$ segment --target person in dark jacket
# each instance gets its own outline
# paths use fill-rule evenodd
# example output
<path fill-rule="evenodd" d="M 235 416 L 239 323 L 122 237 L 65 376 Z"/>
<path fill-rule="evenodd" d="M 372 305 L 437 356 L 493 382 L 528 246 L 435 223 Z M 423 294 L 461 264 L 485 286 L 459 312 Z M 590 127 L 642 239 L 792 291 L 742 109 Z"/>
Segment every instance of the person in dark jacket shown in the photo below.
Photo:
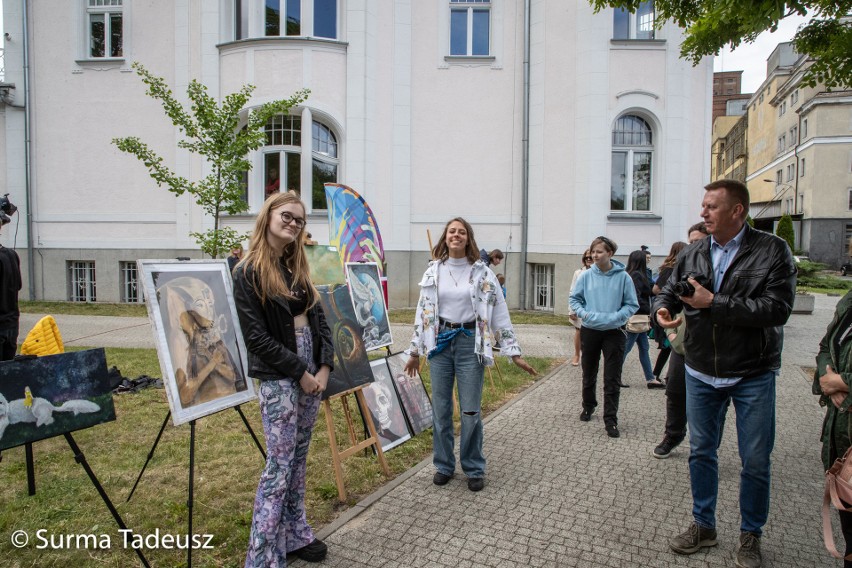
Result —
<path fill-rule="evenodd" d="M 671 317 L 682 310 L 687 325 L 684 339 L 687 416 L 690 427 L 690 477 L 693 499 L 693 521 L 688 530 L 669 541 L 672 551 L 690 555 L 704 547 L 716 546 L 715 514 L 719 479 L 717 451 L 726 406 L 730 400 L 735 408 L 738 445 L 741 458 L 740 491 L 741 531 L 735 566 L 751 568 L 761 566 L 760 537 L 769 512 L 771 456 L 775 433 L 775 379 L 781 365 L 783 327 L 791 314 L 796 282 L 796 270 L 789 247 L 781 238 L 748 227 L 749 193 L 744 184 L 734 180 L 719 180 L 706 186 L 701 215 L 711 236 L 696 242 L 682 251 L 669 279 L 653 303 L 658 323 L 666 329 L 676 327 L 682 319 Z"/>
<path fill-rule="evenodd" d="M 306 462 L 312 430 L 333 363 L 333 349 L 330 332 L 316 291 L 311 281 L 301 233 L 305 226 L 305 207 L 294 192 L 276 194 L 265 201 L 258 215 L 248 253 L 234 270 L 234 297 L 248 355 L 250 375 L 260 380 L 259 400 L 268 453 L 266 466 L 261 476 L 255 501 L 246 567 L 285 566 L 287 553 L 308 561 L 320 561 L 326 556 L 327 546 L 316 538 L 307 522 L 304 503 Z"/>
<path fill-rule="evenodd" d="M 15 251 L 0 245 L 0 361 L 13 360 L 17 349 L 17 339 L 19 332 L 19 314 L 18 295 L 22 285 L 19 257 Z M 11 222 L 10 216 L 16 212 L 17 208 L 8 198 L 8 193 L 0 199 L 0 226 L 5 225 Z"/>
<path fill-rule="evenodd" d="M 852 332 L 852 290 L 837 303 L 835 314 L 819 346 L 819 351 L 816 357 L 816 370 L 812 387 L 813 394 L 820 396 L 819 404 L 827 409 L 822 430 L 822 460 L 824 468 L 828 470 L 838 458 L 843 456 L 850 446 L 850 432 L 849 407 L 852 403 L 849 393 L 852 382 Z M 839 511 L 842 531 L 845 541 L 844 557 L 852 553 L 852 513 Z M 852 568 L 852 561 L 844 560 L 844 568 Z"/>
<path fill-rule="evenodd" d="M 629 256 L 627 266 L 625 270 L 632 279 L 639 305 L 636 315 L 650 315 L 650 300 L 652 293 L 652 288 L 646 272 L 647 255 L 643 250 L 632 251 Z M 640 363 L 645 377 L 647 388 L 652 389 L 662 389 L 666 386 L 654 376 L 650 360 L 648 332 L 641 332 L 635 333 L 626 331 L 624 357 L 625 361 L 634 344 L 638 345 Z"/>

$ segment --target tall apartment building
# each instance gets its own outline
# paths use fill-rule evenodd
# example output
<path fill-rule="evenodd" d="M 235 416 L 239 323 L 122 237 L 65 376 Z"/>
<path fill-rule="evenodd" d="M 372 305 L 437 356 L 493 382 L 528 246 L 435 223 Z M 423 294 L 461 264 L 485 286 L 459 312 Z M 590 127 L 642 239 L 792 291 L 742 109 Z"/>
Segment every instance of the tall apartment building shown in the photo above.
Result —
<path fill-rule="evenodd" d="M 18 248 L 24 268 L 25 296 L 56 300 L 135 301 L 135 259 L 201 255 L 189 234 L 213 225 L 188 196 L 176 197 L 153 183 L 142 165 L 110 144 L 112 137 L 140 136 L 179 174 L 195 180 L 207 173 L 207 165 L 177 147 L 180 136 L 129 66 L 136 60 L 166 80 L 181 100 L 191 79 L 197 79 L 219 98 L 248 83 L 255 85 L 251 107 L 309 88 L 311 97 L 290 114 L 267 124 L 267 145 L 253 154 L 248 184 L 249 213 L 224 218 L 225 224 L 249 232 L 274 168 L 283 186 L 298 189 L 307 203 L 309 228 L 316 240 L 328 242 L 326 208 L 319 189 L 323 181 L 340 181 L 358 190 L 372 206 L 381 228 L 387 255 L 390 303 L 395 307 L 415 305 L 420 277 L 429 257 L 427 230 L 436 238 L 449 218 L 463 215 L 473 224 L 480 247 L 504 249 L 510 306 L 565 312 L 571 277 L 588 242 L 601 233 L 616 240 L 625 254 L 645 243 L 659 257 L 698 219 L 701 188 L 709 174 L 711 66 L 709 59 L 696 66 L 679 58 L 682 31 L 671 24 L 655 30 L 653 2 L 644 2 L 636 13 L 608 10 L 594 13 L 587 0 L 383 0 L 5 0 L 6 96 L 0 104 L 0 181 L 20 208 L 17 228 L 3 230 L 0 243 Z"/>
<path fill-rule="evenodd" d="M 772 230 L 783 213 L 793 217 L 797 248 L 807 252 L 810 259 L 837 267 L 849 257 L 848 248 L 852 234 L 852 107 L 852 91 L 827 91 L 823 86 L 807 87 L 800 82 L 811 61 L 794 51 L 791 42 L 778 45 L 767 61 L 767 78 L 749 102 L 748 126 L 749 156 L 747 181 L 752 197 L 752 213 L 757 227 Z"/>
<path fill-rule="evenodd" d="M 743 71 L 714 72 L 713 77 L 713 111 L 711 120 L 715 122 L 716 119 L 723 116 L 740 116 L 745 114 L 748 100 L 752 97 L 750 93 L 742 93 L 742 75 Z"/>

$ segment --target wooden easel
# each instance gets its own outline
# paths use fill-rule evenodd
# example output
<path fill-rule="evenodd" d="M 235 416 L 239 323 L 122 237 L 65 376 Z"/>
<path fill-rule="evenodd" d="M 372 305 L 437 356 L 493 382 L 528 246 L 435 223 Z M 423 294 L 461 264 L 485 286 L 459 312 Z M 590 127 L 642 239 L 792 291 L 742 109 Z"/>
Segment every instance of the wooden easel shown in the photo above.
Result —
<path fill-rule="evenodd" d="M 325 414 L 336 483 L 340 501 L 345 501 L 347 497 L 343 476 L 342 460 L 365 448 L 374 447 L 381 467 L 385 476 L 390 477 L 390 471 L 382 450 L 374 424 L 363 393 L 363 388 L 367 385 L 361 385 L 354 388 L 332 396 L 322 402 Z M 339 451 L 336 438 L 331 402 L 335 399 L 340 399 L 343 406 L 351 446 L 343 451 Z M 348 395 L 354 394 L 362 413 L 369 432 L 369 437 L 363 441 L 357 442 L 348 401 Z"/>

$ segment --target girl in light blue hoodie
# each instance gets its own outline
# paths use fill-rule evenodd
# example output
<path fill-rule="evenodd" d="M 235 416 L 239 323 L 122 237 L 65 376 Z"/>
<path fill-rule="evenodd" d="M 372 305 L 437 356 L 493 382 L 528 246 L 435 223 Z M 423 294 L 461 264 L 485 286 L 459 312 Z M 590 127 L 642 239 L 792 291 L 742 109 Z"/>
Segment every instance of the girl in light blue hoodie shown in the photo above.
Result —
<path fill-rule="evenodd" d="M 637 312 L 639 306 L 632 278 L 624 271 L 624 265 L 611 259 L 617 249 L 617 243 L 601 235 L 592 241 L 590 249 L 594 265 L 580 275 L 570 295 L 569 303 L 571 310 L 584 322 L 581 331 L 581 343 L 583 380 L 581 421 L 588 422 L 597 405 L 596 386 L 601 353 L 604 359 L 604 423 L 608 436 L 615 438 L 620 437 L 617 415 L 626 335 L 623 328 L 630 316 Z"/>

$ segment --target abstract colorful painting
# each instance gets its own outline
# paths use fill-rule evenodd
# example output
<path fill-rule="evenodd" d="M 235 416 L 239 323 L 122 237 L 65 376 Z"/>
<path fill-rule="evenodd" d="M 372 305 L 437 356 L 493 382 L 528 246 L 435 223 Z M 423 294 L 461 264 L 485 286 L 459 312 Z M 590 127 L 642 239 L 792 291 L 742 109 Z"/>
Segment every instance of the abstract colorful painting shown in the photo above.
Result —
<path fill-rule="evenodd" d="M 347 285 L 336 285 L 332 286 L 317 286 L 326 320 L 331 332 L 335 353 L 334 368 L 330 375 L 327 387 L 323 394 L 325 399 L 373 381 L 373 377 L 363 340 L 363 329 L 358 323 L 353 310 L 353 306 Z"/>
<path fill-rule="evenodd" d="M 0 450 L 6 449 L 89 427 L 116 419 L 108 375 L 104 348 L 96 349 L 0 362 Z"/>
<path fill-rule="evenodd" d="M 342 184 L 326 183 L 325 187 L 329 225 L 329 244 L 338 249 L 341 265 L 350 262 L 376 262 L 379 267 L 379 274 L 383 276 L 384 248 L 377 221 L 367 202 L 353 189 Z"/>

